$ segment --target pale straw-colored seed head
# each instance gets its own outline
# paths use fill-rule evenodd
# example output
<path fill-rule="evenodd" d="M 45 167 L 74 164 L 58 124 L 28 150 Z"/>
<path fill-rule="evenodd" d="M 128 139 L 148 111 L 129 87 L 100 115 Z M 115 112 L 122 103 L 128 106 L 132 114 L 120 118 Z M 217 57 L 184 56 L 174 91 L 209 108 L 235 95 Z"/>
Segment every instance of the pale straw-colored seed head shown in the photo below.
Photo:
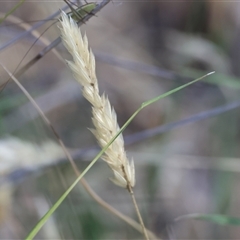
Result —
<path fill-rule="evenodd" d="M 77 25 L 74 21 L 63 12 L 60 19 L 61 25 L 60 29 L 62 36 L 62 40 L 65 46 L 73 58 L 73 61 L 69 61 L 67 62 L 72 71 L 75 78 L 82 86 L 83 95 L 92 105 L 92 111 L 93 115 L 92 119 L 95 129 L 90 129 L 95 136 L 99 144 L 102 148 L 117 134 L 120 129 L 117 122 L 117 116 L 108 99 L 105 95 L 100 96 L 99 94 L 98 83 L 95 71 L 95 58 L 91 50 L 88 49 L 88 41 L 86 35 L 82 37 Z M 111 179 L 114 183 L 122 187 L 135 186 L 135 170 L 133 160 L 129 161 L 126 156 L 124 148 L 124 143 L 122 135 L 120 134 L 113 143 L 109 146 L 104 155 L 103 160 L 106 161 L 114 173 L 114 179 Z"/>

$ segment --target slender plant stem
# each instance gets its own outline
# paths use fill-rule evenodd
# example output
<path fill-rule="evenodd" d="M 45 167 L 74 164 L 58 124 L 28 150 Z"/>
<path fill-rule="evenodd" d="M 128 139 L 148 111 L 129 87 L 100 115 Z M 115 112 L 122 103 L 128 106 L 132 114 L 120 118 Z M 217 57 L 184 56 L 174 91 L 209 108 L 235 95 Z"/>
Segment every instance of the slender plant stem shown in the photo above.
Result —
<path fill-rule="evenodd" d="M 149 240 L 149 238 L 144 224 L 140 211 L 138 207 L 134 193 L 132 188 L 130 184 L 128 186 L 128 190 L 132 198 L 133 203 L 138 217 L 140 223 L 142 227 L 142 230 L 146 240 Z"/>
<path fill-rule="evenodd" d="M 149 235 L 148 237 L 147 231 L 144 224 L 139 208 L 133 191 L 132 186 L 127 176 L 126 171 L 124 167 L 125 166 L 122 166 L 122 170 L 124 175 L 125 180 L 126 178 L 127 184 L 127 189 L 131 196 L 133 203 L 134 206 L 139 220 L 140 224 L 142 228 L 142 232 L 146 240 L 149 240 Z"/>

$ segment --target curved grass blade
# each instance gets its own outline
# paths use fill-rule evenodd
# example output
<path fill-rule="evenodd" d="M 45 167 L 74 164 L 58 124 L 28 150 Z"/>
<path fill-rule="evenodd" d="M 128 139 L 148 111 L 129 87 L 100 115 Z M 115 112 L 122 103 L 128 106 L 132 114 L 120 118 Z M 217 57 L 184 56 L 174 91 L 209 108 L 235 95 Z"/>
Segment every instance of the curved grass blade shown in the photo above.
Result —
<path fill-rule="evenodd" d="M 47 125 L 48 125 L 57 139 L 65 154 L 67 158 L 72 166 L 75 173 L 77 177 L 81 174 L 80 173 L 74 161 L 66 147 L 51 123 L 45 115 L 31 96 L 27 91 L 14 76 L 10 73 L 8 69 L 0 63 L 0 64 L 14 81 L 37 110 L 39 114 Z M 81 178 L 80 181 L 83 186 L 90 196 L 101 206 L 119 218 L 124 221 L 138 231 L 142 233 L 142 230 L 141 225 L 134 220 L 123 214 L 117 210 L 107 203 L 102 199 L 93 191 L 84 178 Z M 147 230 L 149 236 L 154 239 L 158 239 L 157 238 L 151 231 Z"/>
<path fill-rule="evenodd" d="M 222 86 L 234 89 L 240 89 L 240 82 L 238 77 L 236 77 L 220 73 L 217 73 L 215 74 L 206 80 L 207 83 L 219 86 Z M 200 70 L 198 70 L 189 68 L 185 68 L 185 69 L 181 71 L 182 76 L 185 77 L 189 77 L 194 78 L 204 73 Z"/>
<path fill-rule="evenodd" d="M 170 91 L 157 97 L 143 103 L 142 104 L 139 109 L 137 109 L 134 113 L 128 120 L 121 128 L 119 131 L 111 140 L 97 155 L 91 162 L 87 167 L 81 174 L 74 182 L 65 192 L 59 199 L 49 210 L 40 220 L 34 228 L 28 235 L 25 239 L 29 240 L 33 239 L 42 227 L 61 204 L 72 190 L 77 184 L 81 179 L 90 169 L 96 162 L 104 153 L 106 150 L 114 141 L 125 129 L 142 109 L 155 102 L 176 92 L 204 78 L 214 73 L 215 72 L 211 72 L 199 78 L 181 86 Z"/>
<path fill-rule="evenodd" d="M 125 142 L 127 145 L 134 144 L 158 135 L 172 130 L 179 127 L 183 126 L 187 124 L 195 123 L 196 122 L 214 117 L 224 113 L 240 107 L 240 100 L 236 101 L 214 108 L 193 115 L 187 118 L 177 121 L 169 123 L 150 129 L 145 130 L 135 133 L 132 134 L 124 138 Z"/>
<path fill-rule="evenodd" d="M 212 71 L 214 72 L 211 72 L 205 75 L 190 82 L 174 89 L 169 91 L 168 92 L 157 97 L 143 103 L 141 106 L 143 108 L 159 100 L 176 92 L 196 82 L 206 77 L 211 75 L 216 72 Z"/>
<path fill-rule="evenodd" d="M 224 225 L 239 226 L 240 224 L 240 218 L 228 216 L 227 215 L 213 214 L 191 214 L 187 215 L 181 216 L 175 219 L 175 222 L 178 221 L 182 220 L 191 219 L 199 220 L 211 222 L 220 225 Z"/>
<path fill-rule="evenodd" d="M 24 0 L 20 0 L 15 6 L 6 13 L 4 17 L 0 19 L 0 24 L 10 15 L 19 7 L 26 1 Z"/>

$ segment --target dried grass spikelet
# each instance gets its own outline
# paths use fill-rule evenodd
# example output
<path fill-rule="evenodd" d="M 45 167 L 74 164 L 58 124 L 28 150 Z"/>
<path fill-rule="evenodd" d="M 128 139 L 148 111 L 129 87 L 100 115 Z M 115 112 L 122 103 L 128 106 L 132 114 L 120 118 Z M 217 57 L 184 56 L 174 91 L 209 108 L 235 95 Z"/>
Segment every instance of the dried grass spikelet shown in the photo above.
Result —
<path fill-rule="evenodd" d="M 82 86 L 83 95 L 92 105 L 92 111 L 93 115 L 92 119 L 95 129 L 91 130 L 97 139 L 99 144 L 103 148 L 115 136 L 120 129 L 117 122 L 117 116 L 108 99 L 104 94 L 100 97 L 99 93 L 98 82 L 96 77 L 95 68 L 95 58 L 91 50 L 88 49 L 88 41 L 86 35 L 82 38 L 81 34 L 76 23 L 63 12 L 62 13 L 60 22 L 62 27 L 60 27 L 63 43 L 73 58 L 73 61 L 69 61 L 67 62 L 72 71 L 75 78 Z M 107 149 L 103 158 L 114 172 L 114 179 L 111 179 L 114 183 L 124 188 L 129 186 L 133 187 L 135 184 L 135 170 L 133 160 L 129 161 L 126 156 L 122 134 L 117 137 L 117 138 Z"/>

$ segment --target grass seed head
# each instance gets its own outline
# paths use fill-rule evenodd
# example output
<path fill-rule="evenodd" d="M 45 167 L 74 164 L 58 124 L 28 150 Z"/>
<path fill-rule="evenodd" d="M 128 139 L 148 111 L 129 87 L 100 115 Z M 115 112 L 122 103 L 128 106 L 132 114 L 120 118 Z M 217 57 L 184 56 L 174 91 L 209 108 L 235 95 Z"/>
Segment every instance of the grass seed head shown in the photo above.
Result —
<path fill-rule="evenodd" d="M 93 116 L 92 119 L 95 129 L 91 129 L 91 131 L 95 136 L 100 146 L 104 148 L 107 144 L 118 132 L 120 128 L 117 122 L 117 116 L 108 99 L 104 94 L 100 97 L 99 93 L 98 82 L 96 77 L 95 66 L 95 58 L 92 52 L 88 47 L 87 35 L 82 36 L 75 21 L 62 12 L 60 20 L 61 26 L 60 28 L 62 36 L 62 40 L 65 46 L 73 58 L 73 61 L 69 61 L 67 62 L 75 78 L 82 86 L 83 95 L 92 105 L 92 112 Z M 112 180 L 115 184 L 125 188 L 130 185 L 132 188 L 135 184 L 135 170 L 133 160 L 129 161 L 126 156 L 122 134 L 120 134 L 105 152 L 103 159 L 109 166 L 113 170 L 114 176 Z"/>

